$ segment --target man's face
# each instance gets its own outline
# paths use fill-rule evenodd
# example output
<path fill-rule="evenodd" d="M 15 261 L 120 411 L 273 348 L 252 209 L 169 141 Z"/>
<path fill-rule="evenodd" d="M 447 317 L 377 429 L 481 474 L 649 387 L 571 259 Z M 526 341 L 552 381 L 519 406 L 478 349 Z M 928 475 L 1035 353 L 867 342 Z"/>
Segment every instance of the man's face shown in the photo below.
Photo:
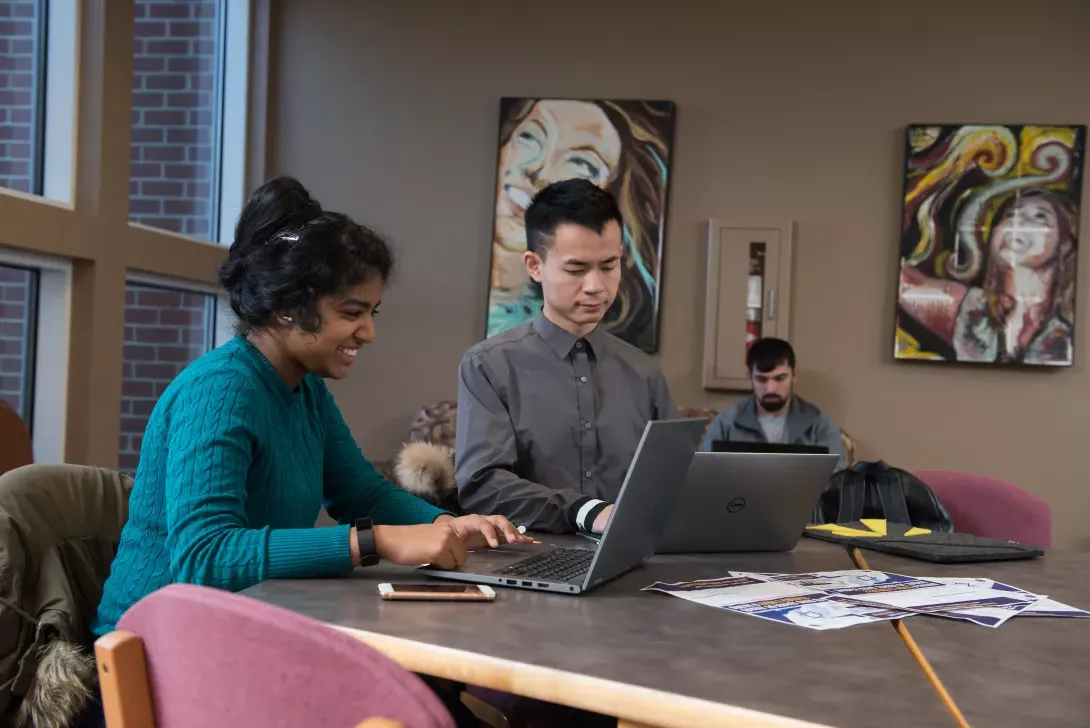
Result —
<path fill-rule="evenodd" d="M 573 224 L 559 225 L 543 260 L 535 253 L 527 251 L 524 258 L 528 275 L 541 285 L 545 310 L 551 320 L 578 335 L 588 333 L 603 318 L 615 299 L 621 277 L 622 239 L 620 224 L 610 221 L 600 235 L 589 229 Z"/>
<path fill-rule="evenodd" d="M 793 371 L 786 362 L 767 372 L 761 372 L 754 369 L 750 374 L 753 389 L 757 402 L 764 411 L 771 413 L 776 413 L 784 409 L 788 404 L 793 391 L 793 385 L 797 377 L 797 371 Z"/>

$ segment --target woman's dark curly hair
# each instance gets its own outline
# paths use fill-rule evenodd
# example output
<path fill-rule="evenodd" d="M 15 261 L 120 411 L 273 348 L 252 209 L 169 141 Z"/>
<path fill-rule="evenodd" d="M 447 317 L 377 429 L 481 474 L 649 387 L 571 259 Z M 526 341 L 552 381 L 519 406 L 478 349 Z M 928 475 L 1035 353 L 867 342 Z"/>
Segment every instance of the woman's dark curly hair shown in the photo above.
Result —
<path fill-rule="evenodd" d="M 302 330 L 313 333 L 322 327 L 317 301 L 324 296 L 337 295 L 377 276 L 387 283 L 392 274 L 394 263 L 391 247 L 379 235 L 343 214 L 324 211 L 299 181 L 285 175 L 266 182 L 253 193 L 240 214 L 227 261 L 219 271 L 219 281 L 227 291 L 242 334 L 268 327 L 280 316 L 289 316 Z"/>

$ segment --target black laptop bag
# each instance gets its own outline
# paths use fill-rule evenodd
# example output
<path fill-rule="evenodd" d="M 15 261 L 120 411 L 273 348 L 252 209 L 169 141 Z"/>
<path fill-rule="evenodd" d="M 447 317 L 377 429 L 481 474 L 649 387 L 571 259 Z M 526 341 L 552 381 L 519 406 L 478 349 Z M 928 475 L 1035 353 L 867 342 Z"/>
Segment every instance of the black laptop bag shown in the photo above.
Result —
<path fill-rule="evenodd" d="M 955 529 L 951 516 L 930 488 L 912 474 L 881 461 L 857 463 L 832 475 L 828 486 L 821 496 L 811 516 L 810 524 L 841 523 L 857 522 L 863 519 L 884 519 L 891 522 L 906 524 L 940 533 L 952 533 Z"/>

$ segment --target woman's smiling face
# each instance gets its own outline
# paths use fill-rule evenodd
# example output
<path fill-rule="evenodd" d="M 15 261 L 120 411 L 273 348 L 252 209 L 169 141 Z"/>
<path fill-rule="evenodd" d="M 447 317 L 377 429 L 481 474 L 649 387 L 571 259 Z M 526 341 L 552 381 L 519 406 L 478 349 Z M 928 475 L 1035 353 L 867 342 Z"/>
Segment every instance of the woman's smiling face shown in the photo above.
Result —
<path fill-rule="evenodd" d="M 1055 257 L 1059 246 L 1061 234 L 1057 211 L 1050 201 L 1040 198 L 1026 198 L 1017 200 L 1010 206 L 996 225 L 992 240 L 993 255 L 1011 267 L 1039 268 L 1051 262 Z"/>
<path fill-rule="evenodd" d="M 602 109 L 590 102 L 563 100 L 539 100 L 512 134 L 500 153 L 500 170 L 496 212 L 495 243 L 520 256 L 526 248 L 524 213 L 535 193 L 549 184 L 566 179 L 583 178 L 602 188 L 611 181 L 619 164 L 622 150 L 620 136 Z"/>

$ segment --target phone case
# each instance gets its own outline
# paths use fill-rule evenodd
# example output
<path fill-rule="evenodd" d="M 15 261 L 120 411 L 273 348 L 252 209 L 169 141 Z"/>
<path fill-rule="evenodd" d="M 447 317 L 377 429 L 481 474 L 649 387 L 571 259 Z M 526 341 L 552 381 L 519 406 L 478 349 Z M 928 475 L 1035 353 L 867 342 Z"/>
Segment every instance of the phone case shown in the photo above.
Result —
<path fill-rule="evenodd" d="M 383 600 L 396 601 L 494 601 L 496 596 L 495 592 L 490 586 L 474 585 L 477 589 L 465 592 L 394 591 L 390 583 L 379 584 L 380 595 Z"/>

